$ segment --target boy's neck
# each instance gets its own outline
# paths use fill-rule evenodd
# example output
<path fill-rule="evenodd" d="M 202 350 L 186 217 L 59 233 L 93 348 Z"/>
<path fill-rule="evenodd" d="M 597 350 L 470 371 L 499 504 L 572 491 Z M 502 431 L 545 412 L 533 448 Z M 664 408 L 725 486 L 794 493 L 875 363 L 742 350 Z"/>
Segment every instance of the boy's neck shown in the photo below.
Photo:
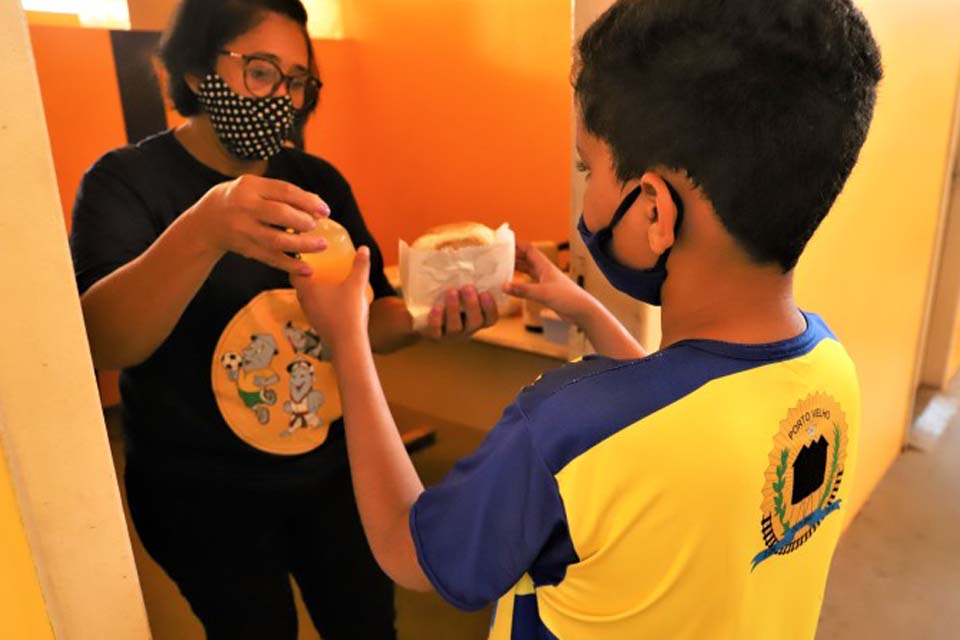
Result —
<path fill-rule="evenodd" d="M 806 320 L 796 306 L 793 296 L 793 271 L 783 274 L 778 268 L 762 269 L 747 265 L 729 266 L 725 269 L 702 269 L 695 273 L 671 272 L 664 286 L 662 316 L 662 348 L 686 339 L 708 339 L 741 344 L 763 344 L 794 338 L 806 329 Z"/>

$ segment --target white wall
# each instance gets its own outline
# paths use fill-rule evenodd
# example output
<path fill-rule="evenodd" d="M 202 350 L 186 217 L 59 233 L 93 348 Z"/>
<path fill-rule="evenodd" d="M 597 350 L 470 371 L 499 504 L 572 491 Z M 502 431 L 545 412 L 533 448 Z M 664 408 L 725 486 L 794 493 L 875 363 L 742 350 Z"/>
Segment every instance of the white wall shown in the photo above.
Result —
<path fill-rule="evenodd" d="M 144 639 L 149 632 L 109 449 L 71 265 L 35 68 L 24 16 L 18 2 L 0 2 L 0 77 L 4 78 L 4 99 L 0 101 L 0 295 L 3 307 L 0 316 L 0 409 L 0 438 L 48 614 L 56 637 L 71 639 Z"/>

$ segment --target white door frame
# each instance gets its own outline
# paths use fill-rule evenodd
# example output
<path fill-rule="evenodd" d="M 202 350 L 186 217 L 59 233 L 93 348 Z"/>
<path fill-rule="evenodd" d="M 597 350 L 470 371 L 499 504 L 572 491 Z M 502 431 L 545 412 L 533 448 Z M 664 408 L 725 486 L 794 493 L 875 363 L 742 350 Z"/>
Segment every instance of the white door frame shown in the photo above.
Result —
<path fill-rule="evenodd" d="M 944 388 L 957 371 L 950 371 L 958 339 L 957 330 L 960 317 L 960 78 L 957 79 L 958 92 L 948 155 L 946 159 L 940 211 L 925 305 L 923 321 L 915 367 L 913 388 L 917 390 L 922 386 L 939 390 Z M 907 429 L 904 434 L 906 442 L 911 430 Z"/>

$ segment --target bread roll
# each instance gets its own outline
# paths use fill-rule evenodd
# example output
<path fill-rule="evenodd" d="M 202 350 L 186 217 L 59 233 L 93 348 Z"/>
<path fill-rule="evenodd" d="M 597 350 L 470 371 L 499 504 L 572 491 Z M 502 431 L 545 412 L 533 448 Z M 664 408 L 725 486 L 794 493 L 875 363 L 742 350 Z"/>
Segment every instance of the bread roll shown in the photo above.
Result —
<path fill-rule="evenodd" d="M 413 249 L 444 250 L 455 250 L 478 246 L 489 246 L 495 243 L 496 239 L 495 232 L 482 224 L 470 222 L 443 225 L 433 228 L 414 242 Z"/>

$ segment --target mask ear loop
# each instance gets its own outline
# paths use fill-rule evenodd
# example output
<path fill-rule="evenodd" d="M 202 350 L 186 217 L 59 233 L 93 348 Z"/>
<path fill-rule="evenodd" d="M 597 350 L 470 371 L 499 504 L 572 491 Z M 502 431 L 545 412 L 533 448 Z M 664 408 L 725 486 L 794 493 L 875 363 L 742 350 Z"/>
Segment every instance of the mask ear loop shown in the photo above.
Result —
<path fill-rule="evenodd" d="M 625 197 L 616 211 L 608 226 L 608 228 L 612 230 L 621 220 L 633 205 L 642 193 L 642 187 L 638 186 Z"/>
<path fill-rule="evenodd" d="M 638 186 L 627 195 L 621 203 L 608 226 L 611 230 L 620 222 L 642 193 L 642 187 Z M 677 211 L 675 226 L 675 232 L 679 230 L 684 216 L 684 208 L 683 203 L 678 193 L 670 183 L 664 180 L 666 186 Z"/>
<path fill-rule="evenodd" d="M 682 223 L 684 215 L 684 207 L 683 202 L 675 188 L 668 182 L 664 180 L 673 202 L 677 210 L 675 226 L 675 234 L 678 232 Z"/>

